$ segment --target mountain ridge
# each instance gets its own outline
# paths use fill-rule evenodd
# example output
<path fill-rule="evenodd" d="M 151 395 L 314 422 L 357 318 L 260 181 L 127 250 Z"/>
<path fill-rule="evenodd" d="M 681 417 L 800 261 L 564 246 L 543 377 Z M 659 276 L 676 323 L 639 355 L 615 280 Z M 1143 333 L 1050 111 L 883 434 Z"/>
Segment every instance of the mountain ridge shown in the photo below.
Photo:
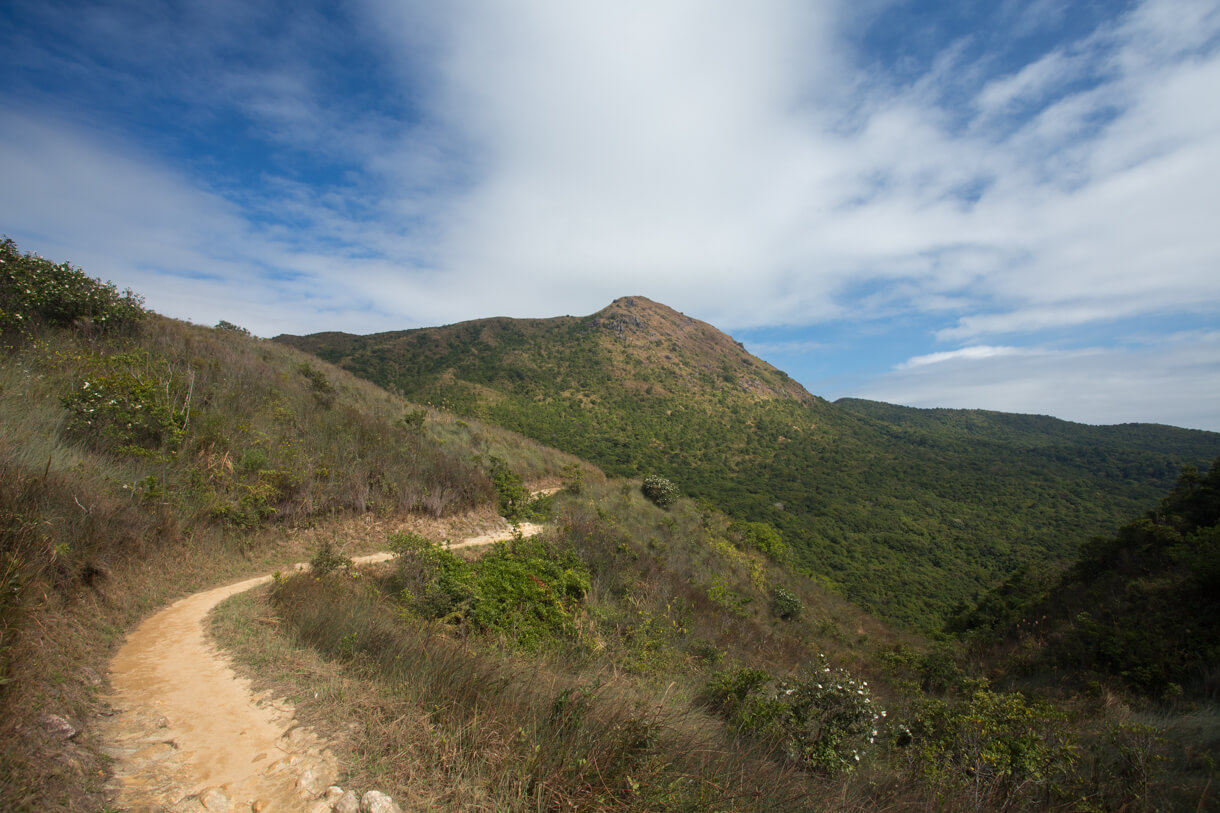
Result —
<path fill-rule="evenodd" d="M 932 629 L 1028 561 L 1070 559 L 1080 543 L 1153 506 L 1184 464 L 1206 466 L 1220 451 L 1220 434 L 1166 427 L 1090 427 L 1050 418 L 967 411 L 924 411 L 857 400 L 833 404 L 815 395 L 714 327 L 644 297 L 621 297 L 590 316 L 518 320 L 502 317 L 365 336 L 276 337 L 414 400 L 503 426 L 596 463 L 613 476 L 668 476 L 689 496 L 705 499 L 744 520 L 766 522 L 782 532 L 802 566 L 887 619 Z"/>

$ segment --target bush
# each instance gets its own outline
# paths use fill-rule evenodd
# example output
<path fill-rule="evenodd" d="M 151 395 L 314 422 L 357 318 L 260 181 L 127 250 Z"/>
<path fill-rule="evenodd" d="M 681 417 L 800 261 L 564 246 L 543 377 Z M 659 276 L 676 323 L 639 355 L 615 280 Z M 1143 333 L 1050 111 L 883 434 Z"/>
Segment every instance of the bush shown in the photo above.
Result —
<path fill-rule="evenodd" d="M 985 802 L 984 807 L 1007 807 L 1024 795 L 1034 798 L 1037 793 L 1056 788 L 1057 781 L 1071 775 L 1075 756 L 1075 746 L 1064 732 L 1063 715 L 1042 704 L 1029 704 L 1020 692 L 1000 693 L 986 689 L 985 682 L 966 700 L 951 703 L 926 698 L 915 711 L 908 728 L 900 729 L 912 767 L 924 778 L 942 786 L 968 788 L 976 798 Z"/>
<path fill-rule="evenodd" d="M 666 479 L 656 475 L 650 475 L 643 480 L 641 490 L 645 497 L 662 509 L 668 509 L 677 501 L 679 493 L 675 484 Z"/>
<path fill-rule="evenodd" d="M 878 725 L 886 712 L 877 704 L 873 703 L 867 682 L 859 680 L 845 669 L 833 669 L 823 655 L 819 656 L 797 679 L 775 679 L 762 670 L 744 669 L 714 677 L 703 695 L 704 702 L 719 711 L 737 731 L 780 743 L 787 756 L 807 769 L 820 773 L 833 773 L 854 769 L 879 736 Z"/>
<path fill-rule="evenodd" d="M 338 548 L 329 540 L 323 540 L 312 558 L 310 562 L 312 572 L 318 576 L 323 576 L 340 569 L 349 570 L 353 565 L 353 561 L 348 557 L 344 556 Z"/>
<path fill-rule="evenodd" d="M 216 330 L 230 332 L 246 337 L 251 337 L 250 331 L 246 328 L 222 319 L 214 326 Z"/>
<path fill-rule="evenodd" d="M 785 620 L 798 619 L 803 611 L 803 603 L 797 595 L 783 586 L 776 586 L 772 592 L 772 609 L 776 616 Z"/>
<path fill-rule="evenodd" d="M 69 433 L 115 451 L 128 452 L 177 448 L 184 434 L 188 418 L 186 395 L 180 396 L 184 404 L 180 407 L 175 401 L 179 385 L 170 371 L 161 367 L 144 351 L 133 351 L 106 356 L 88 356 L 80 362 L 85 375 L 77 386 L 60 400 L 69 413 L 67 428 Z"/>
<path fill-rule="evenodd" d="M 791 552 L 778 531 L 768 523 L 762 522 L 749 522 L 738 520 L 731 523 L 728 530 L 739 547 L 756 550 L 772 559 L 783 562 L 791 559 Z"/>
<path fill-rule="evenodd" d="M 490 475 L 497 494 L 500 514 L 512 522 L 518 522 L 522 520 L 530 502 L 530 493 L 524 486 L 522 476 L 511 470 L 503 459 L 493 456 L 490 460 Z"/>
<path fill-rule="evenodd" d="M 396 592 L 401 605 L 413 615 L 467 625 L 476 632 L 501 636 L 516 649 L 533 650 L 540 649 L 574 631 L 574 614 L 590 588 L 589 571 L 576 554 L 535 539 L 519 539 L 495 545 L 491 552 L 470 563 L 429 540 L 414 534 L 397 534 L 391 538 L 391 549 L 396 553 L 398 565 L 391 589 Z"/>
<path fill-rule="evenodd" d="M 142 298 L 129 290 L 119 293 L 112 283 L 103 283 L 67 263 L 55 264 L 36 255 L 19 253 L 15 243 L 5 236 L 0 242 L 0 333 L 26 333 L 40 323 L 52 326 L 82 325 L 86 323 L 96 328 L 118 328 L 140 321 L 145 315 Z"/>

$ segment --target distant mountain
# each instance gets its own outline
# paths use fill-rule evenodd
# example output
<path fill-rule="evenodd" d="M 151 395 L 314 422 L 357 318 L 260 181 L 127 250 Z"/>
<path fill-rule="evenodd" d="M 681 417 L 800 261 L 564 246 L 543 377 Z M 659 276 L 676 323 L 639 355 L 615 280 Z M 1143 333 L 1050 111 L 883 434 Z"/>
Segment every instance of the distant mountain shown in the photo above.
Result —
<path fill-rule="evenodd" d="M 502 425 L 599 464 L 610 473 L 633 476 L 657 473 L 673 479 L 686 494 L 705 499 L 743 519 L 768 522 L 781 531 L 802 564 L 867 608 L 895 620 L 929 629 L 1025 563 L 1072 558 L 1081 541 L 1149 508 L 1171 486 L 1183 464 L 1204 465 L 1220 452 L 1220 434 L 1152 425 L 1091 427 L 1043 417 L 959 410 L 920 410 L 856 400 L 827 403 L 717 329 L 643 297 L 623 297 L 591 316 L 544 319 L 486 319 L 441 327 L 360 336 L 338 333 L 276 337 L 415 400 Z"/>

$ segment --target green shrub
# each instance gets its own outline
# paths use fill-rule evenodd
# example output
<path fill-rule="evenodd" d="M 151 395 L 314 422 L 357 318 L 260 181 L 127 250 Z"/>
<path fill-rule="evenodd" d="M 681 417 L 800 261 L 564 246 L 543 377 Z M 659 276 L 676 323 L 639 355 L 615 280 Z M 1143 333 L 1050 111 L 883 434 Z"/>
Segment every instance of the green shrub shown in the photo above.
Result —
<path fill-rule="evenodd" d="M 251 337 L 250 331 L 246 328 L 222 319 L 214 326 L 216 330 L 231 332 L 246 337 Z"/>
<path fill-rule="evenodd" d="M 70 414 L 66 426 L 68 433 L 114 451 L 131 452 L 177 448 L 184 434 L 188 419 L 186 396 L 176 394 L 181 387 L 170 369 L 161 366 L 143 350 L 109 355 L 92 355 L 81 360 L 82 379 L 61 401 Z M 182 398 L 182 407 L 175 402 Z"/>
<path fill-rule="evenodd" d="M 675 484 L 667 479 L 656 475 L 651 475 L 643 479 L 641 490 L 645 497 L 661 508 L 666 509 L 670 507 L 677 501 L 679 493 Z"/>
<path fill-rule="evenodd" d="M 583 562 L 572 553 L 559 551 L 549 544 L 533 539 L 523 539 L 496 545 L 492 552 L 474 563 L 474 593 L 468 617 L 480 631 L 502 634 L 517 647 L 528 650 L 537 649 L 572 633 L 574 623 L 574 612 L 581 604 L 590 587 L 589 574 Z"/>
<path fill-rule="evenodd" d="M 492 456 L 490 460 L 490 475 L 497 494 L 498 506 L 501 515 L 513 522 L 522 520 L 530 502 L 530 493 L 524 486 L 522 476 L 510 469 L 503 459 Z"/>
<path fill-rule="evenodd" d="M 491 552 L 470 563 L 440 546 L 415 534 L 398 534 L 390 538 L 397 560 L 396 574 L 390 587 L 396 594 L 401 605 L 413 615 L 467 625 L 473 632 L 500 636 L 515 649 L 534 650 L 545 647 L 574 631 L 574 614 L 590 588 L 589 570 L 572 551 L 560 551 L 551 544 L 535 539 L 519 539 L 495 545 Z"/>
<path fill-rule="evenodd" d="M 762 670 L 744 669 L 714 677 L 702 694 L 704 702 L 720 712 L 733 727 L 741 732 L 779 743 L 789 758 L 809 770 L 821 773 L 834 773 L 853 769 L 875 743 L 885 711 L 873 701 L 867 682 L 858 679 L 846 670 L 832 668 L 824 656 L 820 656 L 795 679 L 775 679 Z"/>
<path fill-rule="evenodd" d="M 731 523 L 728 530 L 734 541 L 739 547 L 756 550 L 777 561 L 788 561 L 791 557 L 791 552 L 778 531 L 768 523 L 762 522 L 749 522 L 737 520 Z"/>
<path fill-rule="evenodd" d="M 130 291 L 118 292 L 113 284 L 92 278 L 68 263 L 55 264 L 36 255 L 19 253 L 15 243 L 5 236 L 0 242 L 0 333 L 26 333 L 40 323 L 52 326 L 87 325 L 102 329 L 120 328 L 140 321 L 145 315 L 142 298 Z"/>
<path fill-rule="evenodd" d="M 581 467 L 578 463 L 569 463 L 564 465 L 561 471 L 561 475 L 565 482 L 564 491 L 569 494 L 576 495 L 580 495 L 583 491 L 583 471 Z"/>
<path fill-rule="evenodd" d="M 799 618 L 803 611 L 804 607 L 803 603 L 797 595 L 785 587 L 777 585 L 772 591 L 771 602 L 772 609 L 776 616 L 785 620 L 793 620 Z"/>
<path fill-rule="evenodd" d="M 325 409 L 333 405 L 336 394 L 336 390 L 324 373 L 316 368 L 310 362 L 304 362 L 299 366 L 298 370 L 307 381 L 317 404 Z"/>
<path fill-rule="evenodd" d="M 390 536 L 388 545 L 395 555 L 396 568 L 392 588 L 397 594 L 400 603 L 408 612 L 430 619 L 460 619 L 473 595 L 471 565 L 440 545 L 414 533 L 398 533 Z"/>
<path fill-rule="evenodd" d="M 402 421 L 405 427 L 409 430 L 417 433 L 423 430 L 427 416 L 427 410 L 422 408 L 407 409 L 403 415 Z"/>
<path fill-rule="evenodd" d="M 336 570 L 349 570 L 354 565 L 351 559 L 343 555 L 336 545 L 329 540 L 323 540 L 310 561 L 311 571 L 318 576 L 324 576 Z"/>
<path fill-rule="evenodd" d="M 1071 775 L 1076 751 L 1064 724 L 1064 715 L 1041 703 L 1029 704 L 1020 692 L 1000 693 L 986 688 L 985 683 L 966 700 L 951 702 L 924 697 L 906 727 L 897 730 L 913 768 L 934 786 L 968 788 L 984 807 L 1007 807 L 1024 797 L 1053 789 L 1061 778 Z"/>

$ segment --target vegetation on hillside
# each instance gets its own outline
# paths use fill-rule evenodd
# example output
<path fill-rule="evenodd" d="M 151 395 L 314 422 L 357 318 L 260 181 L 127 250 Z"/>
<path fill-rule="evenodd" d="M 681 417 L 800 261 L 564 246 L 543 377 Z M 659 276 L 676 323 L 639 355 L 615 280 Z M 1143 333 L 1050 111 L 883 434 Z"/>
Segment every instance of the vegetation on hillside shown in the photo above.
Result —
<path fill-rule="evenodd" d="M 357 707 L 364 723 L 344 743 L 355 785 L 377 785 L 419 808 L 523 810 L 982 810 L 1154 810 L 1205 803 L 1209 770 L 1200 759 L 1170 761 L 1164 734 L 1120 703 L 1000 690 L 964 669 L 949 649 L 928 646 L 883 626 L 750 545 L 739 523 L 686 499 L 660 510 L 632 484 L 607 481 L 557 495 L 552 528 L 538 539 L 502 542 L 481 558 L 469 558 L 417 537 L 391 540 L 399 558 L 358 574 L 296 575 L 246 607 L 249 616 L 277 615 L 280 631 L 322 658 L 323 683 L 275 684 L 303 698 L 301 712 L 334 727 Z M 237 642 L 238 657 L 254 663 L 265 655 L 248 637 L 267 627 L 227 613 L 220 634 Z M 793 616 L 779 612 L 770 597 L 782 588 L 803 606 Z"/>
<path fill-rule="evenodd" d="M 959 594 L 936 580 L 956 567 L 987 572 L 968 552 L 1025 527 L 1000 515 L 1021 499 L 1079 524 L 1122 501 L 1085 503 L 1061 516 L 1079 469 L 1069 461 L 1049 479 L 1023 480 L 1046 459 L 1028 433 L 983 432 L 981 458 L 953 432 L 879 422 L 817 401 L 765 366 L 737 378 L 698 367 L 710 357 L 747 367 L 733 342 L 688 320 L 662 325 L 667 359 L 645 354 L 647 321 L 627 311 L 562 324 L 611 337 L 611 366 L 585 368 L 599 386 L 573 391 L 583 406 L 564 414 L 589 426 L 622 428 L 616 465 L 650 477 L 611 481 L 579 461 L 500 429 L 409 403 L 293 349 L 254 339 L 236 325 L 193 327 L 146 312 L 135 296 L 4 244 L 0 289 L 6 321 L 0 371 L 0 802 L 4 809 L 102 809 L 107 761 L 89 722 L 101 708 L 106 661 L 126 628 L 174 595 L 310 556 L 301 539 L 315 538 L 314 573 L 279 578 L 262 594 L 238 599 L 217 626 L 242 663 L 296 701 L 299 714 L 331 731 L 357 785 L 382 787 L 423 809 L 600 810 L 1011 809 L 1140 810 L 1207 806 L 1217 753 L 1214 707 L 1190 688 L 1164 706 L 1111 686 L 1041 690 L 1032 674 L 1018 693 L 1005 661 L 889 627 L 801 569 L 844 564 L 842 583 L 880 602 L 895 583 L 935 593 L 912 617 Z M 1083 551 L 1108 564 L 1162 555 L 1166 569 L 1142 574 L 1128 595 L 1153 594 L 1167 572 L 1186 585 L 1213 565 L 1214 468 L 1205 478 L 1186 477 L 1144 536 Z M 395 560 L 359 571 L 334 531 L 342 517 L 445 515 L 489 505 L 515 520 L 547 518 L 544 536 L 501 543 L 483 557 L 460 555 L 438 540 L 404 532 L 362 544 L 394 547 Z M 474 410 L 535 420 L 514 391 L 485 387 Z M 1136 431 L 1128 496 L 1141 493 L 1159 456 L 1140 450 Z M 542 478 L 565 483 L 557 494 L 538 498 L 525 485 Z M 912 553 L 885 536 L 896 529 L 929 542 Z M 1182 668 L 1206 676 L 1207 643 Z M 971 535 L 939 537 L 962 516 Z M 971 663 L 1001 664 L 988 682 Z M 562 353 L 542 343 L 539 356 L 558 364 Z M 625 395 L 609 386 L 631 368 Z M 504 352 L 518 341 L 492 331 Z M 571 432 L 594 446 L 604 436 Z M 818 477 L 800 468 L 821 459 Z M 80 731 L 66 739 L 59 718 Z"/>
<path fill-rule="evenodd" d="M 1012 666 L 1026 673 L 1060 671 L 1081 686 L 1092 680 L 1120 682 L 1126 688 L 1151 697 L 1172 700 L 1181 696 L 1220 700 L 1220 458 L 1204 476 L 1188 467 L 1157 509 L 1123 526 L 1114 537 L 1097 537 L 1083 546 L 1076 560 L 1059 574 L 1022 570 L 1000 588 L 985 595 L 974 609 L 958 618 L 953 628 L 971 634 L 979 644 L 998 640 L 1017 642 L 1018 662 Z"/>
<path fill-rule="evenodd" d="M 101 756 L 88 733 L 60 743 L 47 715 L 58 715 L 84 728 L 98 702 L 105 659 L 124 628 L 155 602 L 186 588 L 275 559 L 275 547 L 292 548 L 278 530 L 365 513 L 446 515 L 485 505 L 495 496 L 491 458 L 531 479 L 557 475 L 574 460 L 504 431 L 422 409 L 289 348 L 253 339 L 233 325 L 215 331 L 166 319 L 144 310 L 139 297 L 87 276 L 82 270 L 18 251 L 11 240 L 0 242 L 0 666 L 0 808 L 24 809 L 39 792 L 47 807 L 99 807 Z"/>
<path fill-rule="evenodd" d="M 710 326 L 638 297 L 621 299 L 591 317 L 542 320 L 488 319 L 445 327 L 363 336 L 333 333 L 279 338 L 416 400 L 491 421 L 582 457 L 619 476 L 666 478 L 684 494 L 706 500 L 741 520 L 765 522 L 781 531 L 798 564 L 882 616 L 919 628 L 936 630 L 952 612 L 1026 563 L 1069 560 L 1088 536 L 1112 531 L 1124 518 L 1144 511 L 1171 485 L 1182 464 L 1201 465 L 1220 452 L 1220 434 L 1155 426 L 1089 427 L 1048 418 L 961 410 L 918 410 L 857 400 L 826 404 Z"/>

